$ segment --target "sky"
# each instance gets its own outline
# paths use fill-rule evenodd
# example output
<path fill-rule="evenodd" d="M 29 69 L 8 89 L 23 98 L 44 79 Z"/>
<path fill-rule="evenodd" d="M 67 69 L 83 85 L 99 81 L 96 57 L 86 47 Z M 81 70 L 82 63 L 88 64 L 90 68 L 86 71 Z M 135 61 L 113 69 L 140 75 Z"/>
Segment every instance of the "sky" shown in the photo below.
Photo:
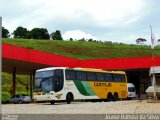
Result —
<path fill-rule="evenodd" d="M 152 25 L 152 29 L 157 39 L 160 38 L 160 9 L 159 4 L 160 6 L 160 0 L 0 0 L 0 16 L 2 16 L 2 25 L 12 33 L 17 27 L 21 26 L 26 28 L 30 30 L 36 27 L 41 28 L 46 28 L 50 34 L 60 29 L 63 39 L 68 40 L 69 38 L 78 39 L 83 39 L 81 38 L 89 39 L 91 38 L 95 40 L 119 42 L 130 44 L 135 44 L 136 38 L 145 38 L 150 45 L 151 38 L 150 25 Z"/>

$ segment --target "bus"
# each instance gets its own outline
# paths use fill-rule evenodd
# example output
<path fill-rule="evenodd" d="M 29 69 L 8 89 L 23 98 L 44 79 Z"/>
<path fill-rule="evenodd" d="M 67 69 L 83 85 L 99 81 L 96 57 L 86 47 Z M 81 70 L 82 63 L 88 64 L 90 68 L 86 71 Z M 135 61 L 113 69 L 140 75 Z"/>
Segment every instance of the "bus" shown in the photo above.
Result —
<path fill-rule="evenodd" d="M 122 99 L 126 99 L 128 95 L 127 88 L 127 82 L 126 73 L 122 71 L 108 71 L 100 69 L 84 68 L 77 68 L 57 67 L 49 67 L 51 68 L 47 68 L 41 69 L 36 71 L 35 76 L 34 83 L 34 87 L 33 98 L 35 102 L 42 101 L 47 101 L 54 105 L 55 102 L 62 101 L 66 101 L 68 105 L 71 101 L 76 100 L 82 100 L 86 101 L 91 100 L 101 100 L 108 101 Z"/>

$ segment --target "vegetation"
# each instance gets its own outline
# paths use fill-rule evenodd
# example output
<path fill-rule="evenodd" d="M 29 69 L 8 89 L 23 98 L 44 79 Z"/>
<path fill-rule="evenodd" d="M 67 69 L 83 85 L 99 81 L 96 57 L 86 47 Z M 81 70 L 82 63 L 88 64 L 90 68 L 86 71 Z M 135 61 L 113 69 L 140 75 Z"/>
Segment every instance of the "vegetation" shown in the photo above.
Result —
<path fill-rule="evenodd" d="M 49 40 L 50 39 L 49 36 L 48 30 L 44 28 L 36 28 L 32 29 L 29 33 L 29 34 L 27 38 L 30 39 L 44 39 Z"/>
<path fill-rule="evenodd" d="M 6 28 L 2 27 L 2 37 L 4 38 L 8 38 L 9 36 L 9 32 Z"/>
<path fill-rule="evenodd" d="M 88 59 L 107 58 L 115 58 L 134 57 L 142 57 L 151 56 L 151 50 L 150 46 L 144 45 L 131 45 L 119 43 L 105 42 L 96 42 L 78 41 L 70 41 L 52 40 L 36 40 L 18 39 L 3 39 L 3 41 L 1 42 L 5 43 L 32 49 L 43 51 L 50 53 L 57 54 L 74 58 L 81 59 Z M 154 52 L 153 50 L 155 56 L 160 56 L 160 47 L 158 46 L 159 47 L 155 47 Z"/>
<path fill-rule="evenodd" d="M 27 30 L 27 29 L 20 26 L 21 27 L 19 27 L 13 32 L 14 36 L 14 38 L 27 38 L 28 31 Z"/>
<path fill-rule="evenodd" d="M 137 44 L 142 44 L 147 41 L 146 39 L 142 38 L 138 38 L 136 41 Z"/>
<path fill-rule="evenodd" d="M 56 39 L 60 40 L 64 40 L 63 39 L 61 35 L 61 32 L 58 30 L 57 30 L 49 35 L 48 30 L 45 28 L 34 28 L 30 31 L 26 29 L 28 28 L 22 28 L 24 27 L 20 26 L 15 29 L 17 30 L 12 31 L 14 32 L 10 34 L 8 30 L 6 28 L 2 27 L 2 38 L 9 38 L 12 34 L 14 38 L 29 39 L 38 39 L 49 40 L 51 36 L 52 41 L 53 40 L 58 40 Z"/>
<path fill-rule="evenodd" d="M 61 32 L 58 30 L 56 30 L 56 32 L 51 33 L 50 38 L 51 36 L 52 40 L 63 40 L 62 35 L 61 37 Z"/>
<path fill-rule="evenodd" d="M 6 99 L 10 98 L 12 93 L 12 75 L 7 73 L 3 73 L 2 71 L 2 102 L 6 101 Z M 28 87 L 29 81 L 29 76 L 25 75 L 17 75 L 16 78 L 16 94 L 28 94 L 29 96 L 29 85 Z"/>

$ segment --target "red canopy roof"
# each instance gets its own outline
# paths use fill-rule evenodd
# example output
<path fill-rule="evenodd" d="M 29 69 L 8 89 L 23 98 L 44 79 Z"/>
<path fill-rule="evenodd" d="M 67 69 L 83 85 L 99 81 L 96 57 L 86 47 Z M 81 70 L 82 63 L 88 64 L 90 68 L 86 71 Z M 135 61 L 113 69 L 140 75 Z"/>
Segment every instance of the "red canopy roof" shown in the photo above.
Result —
<path fill-rule="evenodd" d="M 6 67 L 11 67 L 9 63 L 9 62 L 16 61 L 11 64 L 12 65 L 17 67 L 21 66 L 21 68 L 24 68 L 22 63 L 27 63 L 25 67 L 33 67 L 33 69 L 39 69 L 44 67 L 51 66 L 55 66 L 72 67 L 70 68 L 76 67 L 95 68 L 111 70 L 117 70 L 117 69 L 121 70 L 130 69 L 134 69 L 149 68 L 152 66 L 160 66 L 160 57 L 154 57 L 154 63 L 152 57 L 134 58 L 122 58 L 102 59 L 96 59 L 84 60 L 80 60 L 68 57 L 49 53 L 31 49 L 15 46 L 8 44 L 2 44 L 2 66 L 5 64 Z M 34 66 L 39 66 L 37 65 L 41 65 L 40 67 L 36 67 L 34 68 Z M 5 71 L 5 67 L 1 70 L 3 71 L 4 68 Z"/>

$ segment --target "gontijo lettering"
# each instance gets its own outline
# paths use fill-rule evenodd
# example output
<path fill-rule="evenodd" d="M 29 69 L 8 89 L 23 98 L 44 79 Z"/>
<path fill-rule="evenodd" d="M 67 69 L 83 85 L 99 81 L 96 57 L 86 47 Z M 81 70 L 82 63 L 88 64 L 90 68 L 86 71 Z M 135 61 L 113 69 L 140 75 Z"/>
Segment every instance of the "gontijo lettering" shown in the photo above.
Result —
<path fill-rule="evenodd" d="M 97 87 L 111 87 L 113 85 L 110 83 L 94 83 L 94 86 Z"/>

